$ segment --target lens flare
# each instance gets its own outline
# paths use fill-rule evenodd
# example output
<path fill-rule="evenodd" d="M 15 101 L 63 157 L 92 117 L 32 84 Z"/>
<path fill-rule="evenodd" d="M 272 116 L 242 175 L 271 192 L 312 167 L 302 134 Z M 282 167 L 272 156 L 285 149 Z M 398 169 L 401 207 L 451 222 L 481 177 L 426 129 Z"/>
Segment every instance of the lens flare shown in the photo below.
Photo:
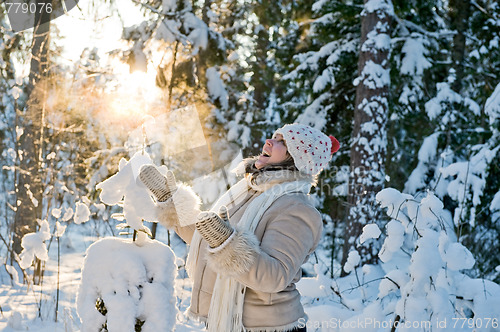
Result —
<path fill-rule="evenodd" d="M 137 117 L 141 118 L 146 115 L 151 115 L 152 106 L 158 103 L 161 98 L 161 90 L 155 84 L 156 70 L 152 65 L 148 65 L 147 72 L 137 71 L 130 73 L 128 65 L 121 63 L 114 64 L 114 71 L 118 82 L 110 96 L 110 110 L 112 115 L 119 118 L 128 117 Z"/>

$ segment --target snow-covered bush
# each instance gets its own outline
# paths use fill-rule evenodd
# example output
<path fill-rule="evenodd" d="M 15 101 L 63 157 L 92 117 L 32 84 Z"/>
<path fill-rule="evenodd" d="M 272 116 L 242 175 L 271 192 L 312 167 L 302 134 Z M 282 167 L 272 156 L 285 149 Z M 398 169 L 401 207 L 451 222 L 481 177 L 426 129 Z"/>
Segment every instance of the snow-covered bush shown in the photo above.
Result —
<path fill-rule="evenodd" d="M 175 305 L 174 282 L 176 275 L 175 255 L 169 247 L 157 241 L 145 239 L 140 246 L 136 242 L 115 238 L 105 238 L 94 243 L 88 248 L 82 272 L 82 278 L 77 297 L 77 312 L 82 321 L 82 332 L 107 331 L 111 332 L 134 331 L 172 331 L 176 321 L 177 309 Z"/>
<path fill-rule="evenodd" d="M 458 331 L 500 331 L 500 286 L 488 280 L 471 278 L 465 272 L 474 266 L 475 260 L 470 251 L 457 241 L 453 220 L 450 212 L 443 208 L 443 202 L 431 192 L 421 199 L 388 187 L 377 194 L 376 199 L 386 211 L 390 219 L 385 228 L 383 245 L 378 254 L 381 263 L 374 265 L 365 265 L 358 268 L 359 260 L 353 259 L 344 266 L 345 271 L 353 271 L 346 277 L 334 280 L 331 286 L 332 291 L 339 297 L 340 303 L 331 302 L 338 311 L 332 321 L 342 331 Z M 373 223 L 364 227 L 361 241 L 377 238 L 381 235 Z"/>
<path fill-rule="evenodd" d="M 472 268 L 475 261 L 470 251 L 457 241 L 450 213 L 443 208 L 443 204 L 431 191 L 419 201 L 411 195 L 402 193 L 392 188 L 387 188 L 378 193 L 376 197 L 381 206 L 387 209 L 387 214 L 391 219 L 386 226 L 386 237 L 379 254 L 381 262 L 380 266 L 385 274 L 379 284 L 377 297 L 364 305 L 360 317 L 373 318 L 375 305 L 378 318 L 399 326 L 398 331 L 437 331 L 454 330 L 500 331 L 500 286 L 488 280 L 470 278 L 462 271 Z M 372 238 L 373 228 L 365 227 L 368 233 L 367 238 Z"/>
<path fill-rule="evenodd" d="M 20 258 L 20 268 L 26 269 L 31 266 L 35 258 L 35 257 L 45 262 L 48 258 L 48 253 L 45 241 L 49 240 L 51 236 L 48 222 L 45 220 L 40 223 L 40 229 L 36 232 L 29 233 L 24 235 L 22 239 L 21 245 L 23 249 L 19 256 Z"/>
<path fill-rule="evenodd" d="M 95 187 L 101 190 L 100 200 L 107 205 L 119 205 L 123 207 L 123 212 L 118 219 L 126 221 L 121 227 L 129 227 L 139 232 L 136 241 L 113 238 L 107 238 L 97 241 L 88 248 L 82 272 L 82 279 L 77 298 L 77 311 L 82 321 L 82 332 L 107 331 L 171 331 L 175 324 L 176 311 L 174 289 L 173 285 L 176 274 L 175 255 L 169 247 L 159 242 L 148 238 L 149 229 L 143 225 L 143 220 L 154 220 L 154 205 L 146 189 L 137 179 L 141 165 L 152 163 L 148 153 L 138 152 L 129 161 L 121 159 L 118 172 Z"/>

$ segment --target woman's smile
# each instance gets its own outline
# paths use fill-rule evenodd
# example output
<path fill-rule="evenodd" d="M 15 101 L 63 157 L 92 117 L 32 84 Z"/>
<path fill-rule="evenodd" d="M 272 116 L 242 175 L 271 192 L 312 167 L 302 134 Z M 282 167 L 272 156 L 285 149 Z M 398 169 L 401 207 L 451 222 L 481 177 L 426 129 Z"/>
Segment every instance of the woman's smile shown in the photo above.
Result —
<path fill-rule="evenodd" d="M 259 169 L 267 165 L 273 164 L 277 164 L 283 161 L 287 158 L 287 148 L 281 134 L 277 134 L 271 139 L 267 139 L 263 147 L 262 152 L 259 156 L 254 166 Z"/>

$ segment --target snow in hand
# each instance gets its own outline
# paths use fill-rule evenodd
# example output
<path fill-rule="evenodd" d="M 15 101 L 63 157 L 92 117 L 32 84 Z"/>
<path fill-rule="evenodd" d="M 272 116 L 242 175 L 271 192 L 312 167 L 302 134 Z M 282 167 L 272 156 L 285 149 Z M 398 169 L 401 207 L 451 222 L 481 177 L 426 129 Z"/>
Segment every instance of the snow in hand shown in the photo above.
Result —
<path fill-rule="evenodd" d="M 77 298 L 77 310 L 82 322 L 82 332 L 90 332 L 99 331 L 105 323 L 108 332 L 134 331 L 136 324 L 142 325 L 142 332 L 171 331 L 175 325 L 177 309 L 175 304 L 174 287 L 174 281 L 177 270 L 175 263 L 175 255 L 169 247 L 155 240 L 147 240 L 140 246 L 131 241 L 114 238 L 105 238 L 94 243 L 88 248 L 82 272 L 82 279 Z"/>
<path fill-rule="evenodd" d="M 119 166 L 119 172 L 102 182 L 96 185 L 96 189 L 101 189 L 100 198 L 102 202 L 108 205 L 116 205 L 122 202 L 123 206 L 123 213 L 126 224 L 137 231 L 141 231 L 148 232 L 147 228 L 143 225 L 142 220 L 154 221 L 154 206 L 146 187 L 142 184 L 138 178 L 140 167 L 145 164 L 150 164 L 153 162 L 147 153 L 138 152 L 128 161 L 121 159 Z M 139 236 L 142 241 L 145 235 L 143 232 L 139 232 Z"/>

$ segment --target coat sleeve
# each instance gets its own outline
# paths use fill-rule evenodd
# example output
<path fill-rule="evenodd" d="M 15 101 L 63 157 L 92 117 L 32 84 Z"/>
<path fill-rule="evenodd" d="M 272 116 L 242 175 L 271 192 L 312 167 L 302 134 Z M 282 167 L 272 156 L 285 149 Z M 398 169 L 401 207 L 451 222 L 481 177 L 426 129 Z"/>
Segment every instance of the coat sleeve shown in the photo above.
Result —
<path fill-rule="evenodd" d="M 209 249 L 207 260 L 210 267 L 215 271 L 231 276 L 246 286 L 255 290 L 270 293 L 278 292 L 285 289 L 291 282 L 308 256 L 316 247 L 322 231 L 322 220 L 318 210 L 302 201 L 284 196 L 276 201 L 264 214 L 261 221 L 267 225 L 260 243 L 254 234 L 247 231 L 235 231 L 227 241 L 217 248 Z"/>

